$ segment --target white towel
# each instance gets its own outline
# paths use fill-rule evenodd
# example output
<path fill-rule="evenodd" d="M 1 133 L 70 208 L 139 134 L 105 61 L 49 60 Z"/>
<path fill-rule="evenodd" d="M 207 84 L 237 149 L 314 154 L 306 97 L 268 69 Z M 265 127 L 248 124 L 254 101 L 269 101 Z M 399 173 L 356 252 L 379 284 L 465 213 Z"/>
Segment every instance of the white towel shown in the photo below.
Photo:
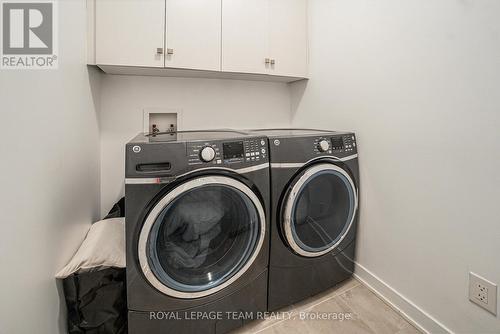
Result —
<path fill-rule="evenodd" d="M 63 279 L 75 273 L 83 273 L 111 267 L 125 268 L 126 264 L 125 247 L 125 218 L 114 218 L 97 222 L 92 225 L 85 239 L 71 260 L 60 272 L 56 274 L 56 278 Z"/>

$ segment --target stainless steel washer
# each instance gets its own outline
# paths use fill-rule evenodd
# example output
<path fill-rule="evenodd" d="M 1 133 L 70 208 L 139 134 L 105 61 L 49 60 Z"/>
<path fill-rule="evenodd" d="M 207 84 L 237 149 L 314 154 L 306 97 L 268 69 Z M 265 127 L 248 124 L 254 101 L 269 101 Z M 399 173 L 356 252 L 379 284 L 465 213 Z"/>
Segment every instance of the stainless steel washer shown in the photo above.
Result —
<path fill-rule="evenodd" d="M 129 333 L 223 333 L 238 327 L 252 319 L 238 318 L 228 313 L 233 311 L 256 315 L 267 310 L 267 296 L 269 240 L 269 174 L 268 143 L 265 136 L 221 130 L 171 133 L 152 136 L 139 135 L 126 146 L 126 200 L 127 292 L 129 312 Z"/>

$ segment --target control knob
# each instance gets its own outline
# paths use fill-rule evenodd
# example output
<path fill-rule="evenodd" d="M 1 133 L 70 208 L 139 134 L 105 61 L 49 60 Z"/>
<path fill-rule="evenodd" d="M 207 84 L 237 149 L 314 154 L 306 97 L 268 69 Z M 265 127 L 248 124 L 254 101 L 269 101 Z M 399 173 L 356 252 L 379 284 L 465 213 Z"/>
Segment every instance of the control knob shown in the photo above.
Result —
<path fill-rule="evenodd" d="M 318 150 L 321 152 L 325 152 L 329 150 L 330 149 L 330 145 L 328 141 L 326 140 L 321 140 L 318 144 Z"/>
<path fill-rule="evenodd" d="M 216 155 L 215 150 L 211 147 L 207 146 L 202 149 L 200 153 L 200 159 L 204 162 L 210 162 L 214 160 Z"/>

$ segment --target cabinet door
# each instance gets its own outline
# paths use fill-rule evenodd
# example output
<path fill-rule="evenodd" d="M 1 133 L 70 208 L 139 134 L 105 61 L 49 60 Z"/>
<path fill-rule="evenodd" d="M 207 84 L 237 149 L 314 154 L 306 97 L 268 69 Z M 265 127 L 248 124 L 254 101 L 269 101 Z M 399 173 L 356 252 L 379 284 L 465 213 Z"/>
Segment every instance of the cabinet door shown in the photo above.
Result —
<path fill-rule="evenodd" d="M 167 52 L 165 62 L 165 67 L 220 71 L 221 37 L 221 0 L 166 0 L 166 48 Z"/>
<path fill-rule="evenodd" d="M 222 70 L 230 72 L 252 73 L 267 74 L 268 70 L 265 59 L 269 58 L 268 7 L 268 0 L 223 0 L 222 4 Z"/>
<path fill-rule="evenodd" d="M 275 75 L 299 77 L 307 77 L 308 73 L 308 45 L 307 0 L 269 0 L 269 16 L 270 26 L 269 33 L 270 53 L 269 57 L 274 60 L 274 65 L 271 66 L 271 74 Z"/>
<path fill-rule="evenodd" d="M 164 67 L 164 57 L 156 51 L 163 51 L 164 46 L 165 0 L 96 0 L 96 64 L 101 65 L 112 65 L 158 67 Z"/>

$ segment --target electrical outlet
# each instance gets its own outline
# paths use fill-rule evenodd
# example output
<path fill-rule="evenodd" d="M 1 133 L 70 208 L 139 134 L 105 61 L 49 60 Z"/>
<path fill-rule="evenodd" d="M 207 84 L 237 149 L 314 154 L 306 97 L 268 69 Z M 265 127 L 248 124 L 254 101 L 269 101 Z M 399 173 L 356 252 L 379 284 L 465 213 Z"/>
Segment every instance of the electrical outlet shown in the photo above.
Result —
<path fill-rule="evenodd" d="M 495 315 L 497 314 L 497 285 L 483 278 L 476 274 L 469 272 L 469 299 L 474 303 L 480 306 Z"/>

